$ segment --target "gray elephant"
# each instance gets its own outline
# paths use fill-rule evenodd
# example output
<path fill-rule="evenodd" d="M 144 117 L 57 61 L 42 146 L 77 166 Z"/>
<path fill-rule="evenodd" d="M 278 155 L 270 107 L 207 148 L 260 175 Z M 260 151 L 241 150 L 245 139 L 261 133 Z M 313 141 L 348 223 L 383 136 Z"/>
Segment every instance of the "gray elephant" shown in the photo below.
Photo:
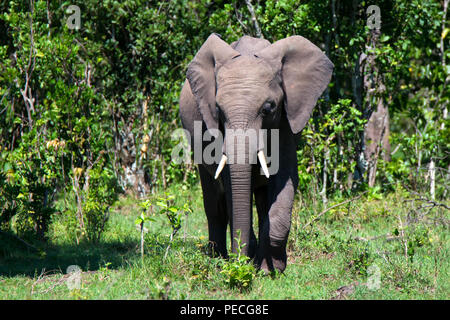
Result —
<path fill-rule="evenodd" d="M 306 124 L 319 97 L 329 84 L 334 66 L 322 51 L 308 40 L 300 36 L 293 36 L 271 43 L 266 40 L 245 36 L 230 45 L 213 33 L 202 46 L 188 67 L 186 80 L 180 95 L 180 112 L 183 128 L 190 133 L 191 145 L 201 142 L 201 152 L 209 145 L 202 137 L 208 129 L 216 139 L 223 137 L 222 153 L 216 155 L 214 163 L 203 161 L 198 165 L 203 193 L 203 201 L 208 223 L 210 243 L 215 252 L 227 258 L 226 233 L 229 224 L 231 233 L 231 251 L 236 252 L 239 236 L 243 252 L 254 260 L 256 266 L 267 272 L 277 270 L 281 272 L 285 270 L 287 261 L 286 246 L 291 224 L 291 215 L 295 193 L 298 183 L 298 175 L 296 149 L 301 131 Z M 258 132 L 264 129 L 270 134 L 277 131 L 279 144 L 275 145 L 271 142 L 265 144 L 258 134 L 258 143 L 249 143 L 249 139 L 231 139 L 229 132 L 239 130 L 245 132 L 251 129 Z M 278 171 L 270 173 L 268 169 L 267 153 L 279 154 Z M 254 200 L 258 216 L 258 239 L 253 230 L 252 204 Z M 233 154 L 244 155 L 242 162 L 227 161 Z M 195 130 L 195 123 L 201 123 L 200 130 Z"/>

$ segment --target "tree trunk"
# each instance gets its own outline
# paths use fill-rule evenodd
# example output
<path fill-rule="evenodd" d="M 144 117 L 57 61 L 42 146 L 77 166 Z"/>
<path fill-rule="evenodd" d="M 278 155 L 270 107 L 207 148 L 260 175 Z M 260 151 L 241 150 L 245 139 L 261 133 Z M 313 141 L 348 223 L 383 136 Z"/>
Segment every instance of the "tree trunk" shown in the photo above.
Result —
<path fill-rule="evenodd" d="M 363 115 L 367 120 L 361 140 L 359 163 L 358 167 L 360 171 L 359 177 L 361 180 L 365 175 L 369 186 L 373 187 L 375 184 L 377 164 L 381 152 L 385 161 L 390 161 L 389 126 L 389 113 L 387 104 L 383 96 L 385 89 L 376 61 L 375 49 L 379 39 L 380 33 L 379 29 L 373 29 L 370 36 L 369 45 L 366 47 L 367 55 L 361 55 L 360 66 L 363 76 L 363 90 L 365 94 L 364 101 L 362 103 Z M 356 83 L 354 87 L 356 90 Z"/>
<path fill-rule="evenodd" d="M 372 112 L 365 127 L 364 141 L 365 145 L 364 155 L 367 165 L 367 179 L 369 187 L 373 187 L 375 183 L 377 163 L 381 152 L 385 161 L 390 161 L 390 146 L 388 138 L 389 138 L 389 117 L 388 108 L 384 103 L 382 97 L 378 98 L 378 102 L 376 110 Z"/>
<path fill-rule="evenodd" d="M 133 116 L 125 121 L 122 116 L 122 123 L 126 124 L 124 128 L 118 132 L 118 136 L 115 147 L 118 154 L 118 158 L 119 164 L 123 171 L 119 176 L 119 184 L 126 190 L 132 191 L 135 195 L 144 196 L 149 192 L 149 185 L 146 178 L 147 176 L 143 167 L 142 166 L 142 160 L 146 158 L 147 151 L 150 138 L 147 133 L 148 129 L 146 122 L 147 122 L 147 107 L 148 99 L 146 99 L 143 104 L 142 113 L 144 137 L 143 138 L 143 143 L 139 149 L 138 146 L 138 141 L 132 131 L 132 127 L 134 122 Z"/>
<path fill-rule="evenodd" d="M 430 185 L 430 193 L 432 200 L 435 200 L 435 171 L 436 173 L 435 163 L 434 159 L 431 159 L 429 166 Z"/>
<path fill-rule="evenodd" d="M 247 7 L 251 15 L 251 19 L 254 26 L 255 30 L 256 37 L 261 38 L 263 38 L 261 30 L 252 4 L 250 0 L 245 0 Z"/>

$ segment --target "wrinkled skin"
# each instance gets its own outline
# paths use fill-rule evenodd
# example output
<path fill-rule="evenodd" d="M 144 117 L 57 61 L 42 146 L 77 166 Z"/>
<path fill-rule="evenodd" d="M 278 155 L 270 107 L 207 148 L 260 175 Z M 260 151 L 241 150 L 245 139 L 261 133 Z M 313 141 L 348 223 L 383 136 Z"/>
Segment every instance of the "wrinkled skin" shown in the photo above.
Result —
<path fill-rule="evenodd" d="M 194 135 L 194 121 L 203 121 L 203 131 L 210 129 L 220 129 L 225 139 L 224 154 L 228 156 L 234 152 L 245 155 L 245 163 L 226 165 L 215 180 L 217 163 L 210 165 L 203 163 L 199 164 L 205 211 L 207 216 L 210 242 L 214 251 L 222 256 L 227 257 L 226 238 L 227 227 L 229 223 L 232 239 L 231 251 L 236 252 L 237 240 L 239 234 L 244 253 L 253 258 L 256 265 L 267 272 L 277 270 L 282 272 L 286 267 L 286 245 L 289 233 L 294 196 L 298 183 L 296 151 L 299 135 L 309 118 L 316 101 L 330 81 L 333 65 L 319 49 L 305 38 L 295 36 L 280 40 L 272 44 L 265 40 L 245 36 L 230 46 L 213 33 L 204 44 L 188 67 L 187 78 L 180 96 L 180 113 L 183 126 L 191 134 L 192 144 L 202 138 Z M 244 139 L 239 142 L 227 141 L 227 129 L 279 129 L 279 150 L 271 146 L 269 138 L 267 148 L 271 153 L 279 151 L 279 170 L 268 178 L 260 173 L 260 161 L 253 165 L 250 160 L 259 150 Z M 254 199 L 258 215 L 258 238 L 256 238 L 252 224 L 252 204 Z M 209 143 L 204 141 L 203 148 Z"/>

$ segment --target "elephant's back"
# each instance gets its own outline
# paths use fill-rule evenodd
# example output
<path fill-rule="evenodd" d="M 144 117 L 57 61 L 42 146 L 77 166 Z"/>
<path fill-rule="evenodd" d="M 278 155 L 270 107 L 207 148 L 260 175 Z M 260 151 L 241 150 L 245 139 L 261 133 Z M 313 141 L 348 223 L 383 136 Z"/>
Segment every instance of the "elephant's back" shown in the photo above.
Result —
<path fill-rule="evenodd" d="M 269 46 L 270 46 L 270 42 L 266 39 L 256 38 L 248 36 L 244 36 L 239 39 L 239 40 L 232 43 L 231 47 L 243 55 L 253 55 L 259 51 Z"/>

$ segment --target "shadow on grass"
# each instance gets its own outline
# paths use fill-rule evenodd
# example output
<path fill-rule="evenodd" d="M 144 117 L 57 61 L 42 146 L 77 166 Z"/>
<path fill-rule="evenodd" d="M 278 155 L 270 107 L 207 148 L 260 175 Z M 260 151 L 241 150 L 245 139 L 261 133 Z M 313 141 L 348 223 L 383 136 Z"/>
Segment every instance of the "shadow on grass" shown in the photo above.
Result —
<path fill-rule="evenodd" d="M 93 243 L 85 242 L 78 245 L 64 244 L 60 245 L 44 244 L 27 244 L 14 237 L 13 235 L 5 233 L 0 233 L 0 276 L 7 277 L 13 277 L 18 275 L 34 277 L 39 275 L 44 272 L 55 273 L 66 273 L 67 268 L 71 265 L 77 265 L 84 271 L 95 271 L 107 265 L 109 269 L 116 269 L 126 264 L 127 259 L 136 256 L 137 242 L 133 239 L 126 239 L 119 241 L 101 241 L 98 243 Z"/>
<path fill-rule="evenodd" d="M 139 242 L 135 238 L 129 237 L 120 240 L 103 240 L 98 243 L 85 242 L 78 244 L 61 244 L 57 245 L 41 243 L 25 243 L 11 234 L 3 232 L 0 235 L 0 277 L 13 277 L 18 276 L 37 277 L 43 273 L 47 274 L 58 273 L 66 274 L 68 266 L 75 265 L 86 271 L 96 271 L 106 266 L 110 269 L 118 269 L 140 260 Z M 169 237 L 161 234 L 147 234 L 145 238 L 145 257 L 153 260 L 162 273 L 165 269 L 164 256 L 169 244 Z M 198 241 L 190 239 L 184 240 L 180 237 L 173 240 L 169 252 L 169 256 L 175 252 L 193 253 L 198 252 L 208 257 L 207 244 L 200 245 Z"/>

